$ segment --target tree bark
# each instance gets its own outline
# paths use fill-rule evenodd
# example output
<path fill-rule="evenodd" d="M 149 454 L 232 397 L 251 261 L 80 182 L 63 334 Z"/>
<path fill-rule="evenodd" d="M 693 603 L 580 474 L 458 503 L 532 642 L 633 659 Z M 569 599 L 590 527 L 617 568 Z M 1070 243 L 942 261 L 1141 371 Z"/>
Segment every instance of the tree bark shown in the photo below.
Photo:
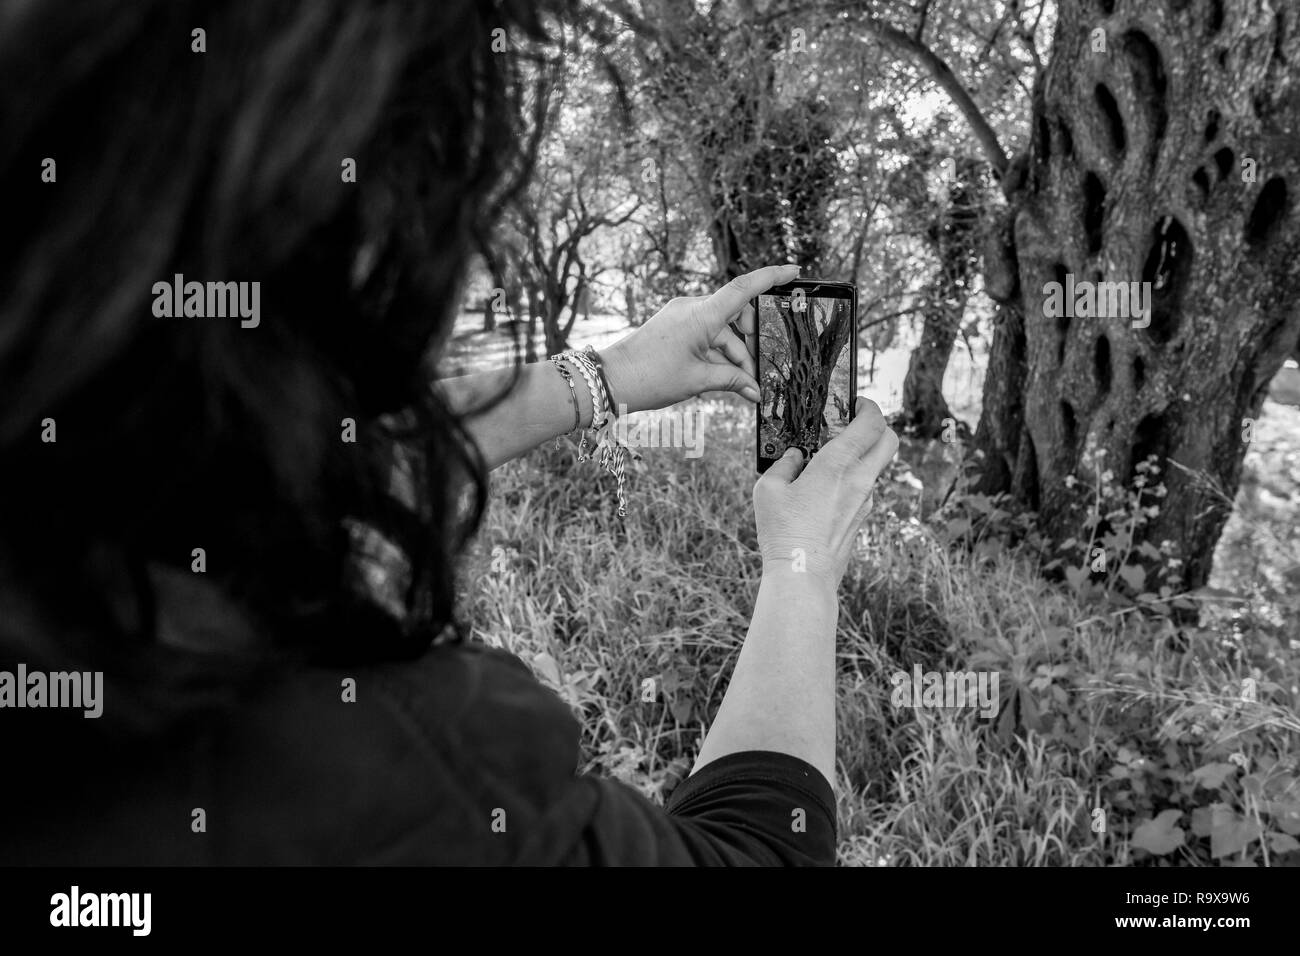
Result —
<path fill-rule="evenodd" d="M 1243 419 L 1257 419 L 1267 386 L 1300 335 L 1300 241 L 1294 197 L 1300 182 L 1300 30 L 1293 10 L 1268 0 L 1226 4 L 1212 0 L 1061 0 L 1052 60 L 1036 87 L 1029 153 L 1011 164 L 1003 183 L 1010 207 L 986 263 L 986 286 L 1000 303 L 976 444 L 984 459 L 979 489 L 1005 492 L 1040 512 L 1042 523 L 1057 539 L 1078 536 L 1092 505 L 1092 483 L 1099 473 L 1126 487 L 1146 456 L 1155 456 L 1168 497 L 1141 502 L 1159 509 L 1139 535 L 1148 542 L 1173 541 L 1188 587 L 1203 585 L 1238 485 L 1244 456 Z M 1151 322 L 1144 328 L 1124 317 L 1048 316 L 1049 283 L 1084 282 L 1150 283 Z"/>
<path fill-rule="evenodd" d="M 765 420 L 770 428 L 763 440 L 775 443 L 778 455 L 791 445 L 803 448 L 810 454 L 817 450 L 820 436 L 828 425 L 824 411 L 830 398 L 830 385 L 837 359 L 849 342 L 852 333 L 851 312 L 847 299 L 833 299 L 827 304 L 810 302 L 808 309 L 802 312 L 786 311 L 782 313 L 784 331 L 779 348 L 772 352 L 771 381 L 764 381 Z M 819 334 L 814 309 L 830 309 L 830 314 L 821 317 L 825 324 Z M 845 396 L 844 401 L 851 402 L 852 396 Z"/>
<path fill-rule="evenodd" d="M 944 431 L 944 421 L 952 416 L 942 392 L 943 381 L 971 291 L 971 282 L 978 265 L 977 233 L 982 206 L 979 195 L 980 164 L 964 158 L 957 166 L 957 179 L 950 185 L 946 202 L 929 232 L 931 244 L 940 264 L 926 297 L 922 340 L 911 354 L 903 388 L 903 406 L 894 426 L 908 429 L 918 437 L 931 439 L 940 437 Z"/>

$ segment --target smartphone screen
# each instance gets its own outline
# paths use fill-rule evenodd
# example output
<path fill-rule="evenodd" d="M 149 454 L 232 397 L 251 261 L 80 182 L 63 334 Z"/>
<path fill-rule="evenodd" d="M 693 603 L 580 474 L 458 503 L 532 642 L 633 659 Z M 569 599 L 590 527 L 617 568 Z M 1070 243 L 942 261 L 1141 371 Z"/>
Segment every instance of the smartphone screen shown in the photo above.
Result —
<path fill-rule="evenodd" d="M 799 446 L 809 458 L 846 427 L 851 420 L 857 387 L 856 332 L 856 289 L 852 284 L 808 279 L 776 287 L 757 297 L 754 304 L 757 318 L 757 374 L 762 398 L 758 406 L 757 471 L 764 471 L 792 446 Z"/>

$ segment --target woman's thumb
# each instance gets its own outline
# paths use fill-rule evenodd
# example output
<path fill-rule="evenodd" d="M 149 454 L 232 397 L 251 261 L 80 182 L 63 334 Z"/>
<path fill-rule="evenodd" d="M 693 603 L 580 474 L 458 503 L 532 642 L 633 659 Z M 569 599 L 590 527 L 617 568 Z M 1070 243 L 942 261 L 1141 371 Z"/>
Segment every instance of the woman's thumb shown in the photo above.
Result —
<path fill-rule="evenodd" d="M 791 446 L 775 463 L 771 465 L 763 475 L 763 480 L 772 480 L 787 484 L 795 480 L 804 467 L 804 456 L 802 450 L 795 446 Z"/>

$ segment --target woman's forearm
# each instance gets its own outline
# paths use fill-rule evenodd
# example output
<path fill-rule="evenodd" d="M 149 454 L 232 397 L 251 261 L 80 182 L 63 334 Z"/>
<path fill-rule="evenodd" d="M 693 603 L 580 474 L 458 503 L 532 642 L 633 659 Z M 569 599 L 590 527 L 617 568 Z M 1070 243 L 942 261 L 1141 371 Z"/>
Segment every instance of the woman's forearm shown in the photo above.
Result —
<path fill-rule="evenodd" d="M 805 759 L 833 783 L 835 754 L 835 637 L 838 614 L 837 588 L 818 575 L 794 571 L 787 566 L 771 565 L 763 573 L 752 621 L 722 704 L 702 746 L 695 770 L 720 757 L 747 750 L 772 750 Z"/>
<path fill-rule="evenodd" d="M 574 428 L 574 397 L 578 402 L 578 415 L 581 428 L 592 424 L 593 403 L 586 383 L 576 367 L 566 362 L 573 376 L 575 388 L 571 391 L 564 378 L 550 361 L 521 366 L 519 379 L 512 390 L 485 412 L 465 415 L 463 423 L 476 442 L 489 468 L 494 468 Z M 442 389 L 453 412 L 461 415 L 485 404 L 509 387 L 514 371 L 510 367 L 499 370 L 439 381 L 436 386 Z"/>
<path fill-rule="evenodd" d="M 750 303 L 762 292 L 799 274 L 797 265 L 766 267 L 736 278 L 710 296 L 676 298 L 621 339 L 599 350 L 613 409 L 620 415 L 667 407 L 708 392 L 732 391 L 756 402 L 760 394 L 753 374 L 752 337 L 756 335 L 756 317 Z M 586 383 L 572 364 L 577 393 L 571 393 L 565 380 L 550 362 L 522 366 L 518 383 L 509 396 L 485 412 L 471 416 L 468 412 L 509 386 L 514 368 L 438 381 L 437 385 L 479 446 L 489 467 L 493 468 L 551 439 L 574 430 L 573 397 L 578 398 L 580 427 L 590 427 L 593 402 Z"/>

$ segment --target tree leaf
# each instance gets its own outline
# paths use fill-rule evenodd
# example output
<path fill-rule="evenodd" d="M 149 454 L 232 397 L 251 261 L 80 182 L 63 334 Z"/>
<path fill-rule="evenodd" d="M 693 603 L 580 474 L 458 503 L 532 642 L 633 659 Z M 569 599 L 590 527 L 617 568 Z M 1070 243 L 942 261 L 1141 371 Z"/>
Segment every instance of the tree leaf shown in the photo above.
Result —
<path fill-rule="evenodd" d="M 1201 806 L 1193 809 L 1192 816 L 1191 830 L 1196 837 L 1203 838 L 1207 837 L 1211 834 L 1213 827 L 1213 808 L 1209 806 Z"/>
<path fill-rule="evenodd" d="M 1182 846 L 1185 840 L 1185 831 L 1176 825 L 1183 815 L 1182 810 L 1170 809 L 1164 811 L 1154 818 L 1143 823 L 1136 828 L 1131 841 L 1132 845 L 1157 855 L 1165 855 Z"/>
<path fill-rule="evenodd" d="M 1260 828 L 1257 822 L 1245 818 L 1226 805 L 1220 805 L 1215 807 L 1211 835 L 1211 852 L 1213 857 L 1217 859 L 1237 854 L 1260 835 Z"/>
<path fill-rule="evenodd" d="M 1140 566 L 1127 564 L 1120 568 L 1119 574 L 1126 584 L 1135 592 L 1141 592 L 1146 578 L 1146 571 Z"/>
<path fill-rule="evenodd" d="M 1300 850 L 1300 841 L 1294 837 L 1284 833 L 1275 833 L 1269 833 L 1268 837 L 1270 848 L 1273 853 L 1285 853 Z"/>
<path fill-rule="evenodd" d="M 1149 541 L 1143 541 L 1137 548 L 1138 552 L 1145 557 L 1154 560 L 1160 560 L 1162 556 L 1158 548 Z"/>
<path fill-rule="evenodd" d="M 1271 801 L 1268 806 L 1269 811 L 1274 815 L 1274 824 L 1289 835 L 1300 836 L 1300 804 L 1292 803 L 1283 803 L 1279 801 Z"/>
<path fill-rule="evenodd" d="M 1225 780 L 1236 772 L 1237 768 L 1233 763 L 1211 763 L 1192 771 L 1191 776 L 1199 786 L 1213 790 L 1222 786 Z"/>

